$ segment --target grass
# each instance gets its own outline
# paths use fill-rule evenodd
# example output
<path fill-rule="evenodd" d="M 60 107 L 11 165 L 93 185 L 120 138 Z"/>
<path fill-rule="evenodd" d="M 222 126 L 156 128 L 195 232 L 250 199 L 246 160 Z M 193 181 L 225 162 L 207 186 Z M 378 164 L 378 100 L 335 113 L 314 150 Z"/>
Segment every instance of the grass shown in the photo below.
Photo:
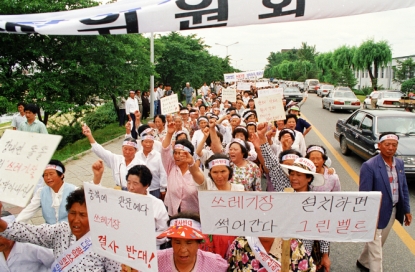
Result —
<path fill-rule="evenodd" d="M 87 138 L 85 138 L 72 143 L 67 145 L 63 148 L 59 150 L 55 151 L 55 152 L 52 158 L 62 161 L 79 154 L 90 149 L 91 146 Z M 118 122 L 109 125 L 102 129 L 97 130 L 93 132 L 93 136 L 98 143 L 104 143 L 122 135 L 125 134 L 125 127 L 119 127 Z"/>
<path fill-rule="evenodd" d="M 9 122 L 8 122 L 0 124 L 0 128 L 7 127 L 11 125 L 11 121 Z"/>

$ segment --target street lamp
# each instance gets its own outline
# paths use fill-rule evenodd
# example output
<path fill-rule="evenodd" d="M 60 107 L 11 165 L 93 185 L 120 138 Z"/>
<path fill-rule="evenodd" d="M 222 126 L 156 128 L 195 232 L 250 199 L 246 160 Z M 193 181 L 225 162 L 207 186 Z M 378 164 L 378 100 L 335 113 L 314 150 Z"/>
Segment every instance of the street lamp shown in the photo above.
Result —
<path fill-rule="evenodd" d="M 217 45 L 226 47 L 226 56 L 225 57 L 229 56 L 228 55 L 228 47 L 239 43 L 240 42 L 235 42 L 235 43 L 227 45 L 220 44 L 218 43 L 214 43 Z"/>

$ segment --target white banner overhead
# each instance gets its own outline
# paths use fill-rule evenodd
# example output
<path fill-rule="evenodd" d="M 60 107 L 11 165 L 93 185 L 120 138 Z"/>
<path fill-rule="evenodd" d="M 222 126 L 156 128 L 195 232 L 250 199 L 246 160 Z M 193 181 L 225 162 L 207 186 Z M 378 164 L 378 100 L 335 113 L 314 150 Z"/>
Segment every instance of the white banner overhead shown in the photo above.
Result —
<path fill-rule="evenodd" d="M 415 0 L 401 0 L 389 1 L 369 0 L 361 1 L 339 0 L 315 0 L 311 1 L 301 0 L 285 0 L 281 1 L 263 0 L 254 1 L 249 0 L 125 0 L 116 3 L 83 9 L 49 13 L 13 15 L 0 15 L 0 33 L 37 33 L 51 35 L 87 35 L 140 33 L 174 31 L 219 27 L 227 27 L 321 19 L 370 13 L 411 7 L 415 6 Z M 163 18 L 155 23 L 153 18 Z"/>

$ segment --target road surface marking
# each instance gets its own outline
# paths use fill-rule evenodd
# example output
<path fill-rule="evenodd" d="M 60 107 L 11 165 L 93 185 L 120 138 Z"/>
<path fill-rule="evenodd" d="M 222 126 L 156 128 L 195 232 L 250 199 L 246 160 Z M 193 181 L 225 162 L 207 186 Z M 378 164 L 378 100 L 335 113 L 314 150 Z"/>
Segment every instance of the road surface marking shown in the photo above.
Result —
<path fill-rule="evenodd" d="M 302 118 L 303 118 L 309 122 L 313 128 L 312 129 L 316 134 L 323 142 L 325 147 L 330 150 L 333 155 L 351 177 L 358 186 L 359 184 L 359 177 L 357 174 L 349 165 L 339 152 L 334 148 L 317 128 L 302 114 Z M 403 227 L 398 221 L 394 221 L 393 229 L 398 236 L 411 252 L 415 256 L 415 241 L 407 231 Z"/>

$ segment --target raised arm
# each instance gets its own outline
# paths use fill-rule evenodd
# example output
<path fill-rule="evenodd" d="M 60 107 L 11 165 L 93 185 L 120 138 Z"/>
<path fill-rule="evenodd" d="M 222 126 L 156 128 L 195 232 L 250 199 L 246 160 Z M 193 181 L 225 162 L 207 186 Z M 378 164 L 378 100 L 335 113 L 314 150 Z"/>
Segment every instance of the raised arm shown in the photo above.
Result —
<path fill-rule="evenodd" d="M 172 137 L 175 131 L 175 123 L 173 122 L 169 122 L 167 128 L 167 133 L 164 139 L 163 138 L 162 146 L 163 148 L 167 148 L 171 143 Z"/>
<path fill-rule="evenodd" d="M 189 166 L 189 171 L 191 174 L 195 182 L 200 185 L 203 184 L 204 180 L 204 175 L 200 168 L 198 163 L 196 163 L 193 157 L 189 152 L 183 151 L 182 151 L 180 155 L 182 161 L 185 161 Z"/>
<path fill-rule="evenodd" d="M 221 153 L 223 149 L 223 147 L 219 137 L 218 136 L 216 132 L 216 124 L 215 119 L 210 119 L 209 122 L 209 131 L 211 139 L 211 145 L 210 147 L 213 153 Z"/>
<path fill-rule="evenodd" d="M 93 176 L 93 183 L 96 185 L 100 185 L 101 183 L 102 176 L 104 171 L 104 164 L 102 160 L 97 160 L 92 166 Z"/>
<path fill-rule="evenodd" d="M 96 142 L 89 127 L 85 124 L 84 124 L 82 128 L 82 130 L 83 134 L 87 137 L 90 143 L 92 144 Z"/>
<path fill-rule="evenodd" d="M 202 132 L 203 132 L 203 137 L 201 141 L 197 144 L 196 153 L 197 156 L 202 157 L 202 151 L 207 138 L 208 138 L 210 131 L 211 130 L 207 127 L 205 127 Z"/>

